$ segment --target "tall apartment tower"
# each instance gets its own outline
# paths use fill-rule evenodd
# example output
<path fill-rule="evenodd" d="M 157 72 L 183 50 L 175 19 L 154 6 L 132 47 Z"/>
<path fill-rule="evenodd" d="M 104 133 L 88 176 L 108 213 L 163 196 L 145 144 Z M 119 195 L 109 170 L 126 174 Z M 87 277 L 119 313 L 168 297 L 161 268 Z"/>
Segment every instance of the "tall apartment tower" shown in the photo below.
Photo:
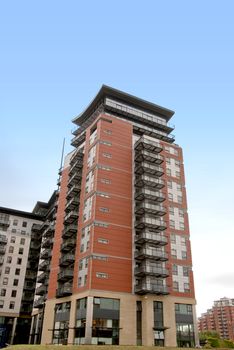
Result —
<path fill-rule="evenodd" d="M 35 258 L 41 243 L 35 245 L 33 234 L 34 227 L 40 225 L 43 219 L 41 215 L 3 207 L 0 207 L 0 348 L 7 343 L 27 343 L 30 330 L 32 306 L 36 284 L 37 268 L 35 270 Z M 31 266 L 31 259 L 34 260 Z"/>
<path fill-rule="evenodd" d="M 194 288 L 182 149 L 174 143 L 174 138 L 171 134 L 173 127 L 167 123 L 175 112 L 109 87 L 103 86 L 88 107 L 73 121 L 77 126 L 72 143 L 75 148 L 65 159 L 61 175 L 55 227 L 50 265 L 50 271 L 46 302 L 44 308 L 44 319 L 41 343 L 70 344 L 112 344 L 182 346 L 194 346 L 197 342 Z"/>
<path fill-rule="evenodd" d="M 215 331 L 219 334 L 221 338 L 225 339 L 229 339 L 234 341 L 234 299 L 224 297 L 217 301 L 215 301 L 213 307 L 206 312 L 202 314 L 198 321 L 198 328 L 200 332 L 205 331 Z"/>

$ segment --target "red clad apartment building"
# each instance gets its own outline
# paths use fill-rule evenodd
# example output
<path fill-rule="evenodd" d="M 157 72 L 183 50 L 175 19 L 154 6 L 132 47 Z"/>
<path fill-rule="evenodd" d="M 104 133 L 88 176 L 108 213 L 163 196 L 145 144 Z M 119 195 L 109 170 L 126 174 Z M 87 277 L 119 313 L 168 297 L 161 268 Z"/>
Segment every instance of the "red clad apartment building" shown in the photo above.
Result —
<path fill-rule="evenodd" d="M 112 344 L 182 346 L 195 346 L 197 339 L 194 288 L 182 148 L 174 143 L 173 128 L 168 122 L 175 112 L 109 87 L 103 86 L 88 107 L 73 121 L 77 126 L 72 143 L 74 150 L 65 157 L 64 165 L 60 172 L 59 189 L 55 205 L 58 210 L 51 230 L 46 229 L 46 235 L 42 235 L 42 247 L 39 266 L 39 280 L 43 282 L 36 290 L 35 310 L 31 330 L 31 342 L 34 342 L 42 328 L 41 342 L 60 344 Z M 46 280 L 40 278 L 46 272 Z"/>
<path fill-rule="evenodd" d="M 234 299 L 224 297 L 219 300 L 214 302 L 212 309 L 207 310 L 207 312 L 202 314 L 198 321 L 198 328 L 200 332 L 205 331 L 214 331 L 218 332 L 221 338 L 225 339 L 229 339 L 234 341 Z"/>

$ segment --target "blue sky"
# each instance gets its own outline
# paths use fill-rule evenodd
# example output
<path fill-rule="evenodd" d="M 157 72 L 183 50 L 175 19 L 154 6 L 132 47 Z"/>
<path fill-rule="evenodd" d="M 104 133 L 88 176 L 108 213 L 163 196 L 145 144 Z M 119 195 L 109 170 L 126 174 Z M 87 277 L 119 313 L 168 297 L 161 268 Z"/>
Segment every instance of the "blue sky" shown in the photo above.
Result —
<path fill-rule="evenodd" d="M 66 151 L 70 150 L 69 144 L 73 127 L 71 119 L 82 111 L 104 83 L 176 111 L 172 121 L 175 125 L 176 142 L 183 147 L 184 153 L 197 299 L 198 303 L 198 314 L 212 305 L 213 300 L 225 296 L 234 298 L 233 248 L 234 240 L 232 219 L 234 211 L 233 197 L 233 129 L 234 51 L 233 47 L 234 29 L 233 15 L 234 1 L 171 1 L 122 1 L 43 1 L 20 1 L 3 0 L 0 4 L 0 106 L 1 132 L 0 150 L 1 158 L 0 187 L 0 205 L 30 211 L 37 200 L 46 201 L 55 188 L 63 139 L 66 136 Z"/>

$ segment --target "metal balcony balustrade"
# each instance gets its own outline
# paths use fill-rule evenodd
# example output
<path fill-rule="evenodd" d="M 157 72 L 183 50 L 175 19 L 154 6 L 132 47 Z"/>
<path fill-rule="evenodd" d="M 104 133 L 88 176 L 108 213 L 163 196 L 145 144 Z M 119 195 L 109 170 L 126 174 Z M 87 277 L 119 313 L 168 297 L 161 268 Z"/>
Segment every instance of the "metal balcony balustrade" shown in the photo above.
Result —
<path fill-rule="evenodd" d="M 135 186 L 138 187 L 142 187 L 146 186 L 152 188 L 163 189 L 161 188 L 165 187 L 165 182 L 163 179 L 155 177 L 151 175 L 144 175 L 137 176 L 135 180 Z"/>
<path fill-rule="evenodd" d="M 160 230 L 160 231 L 165 230 L 167 226 L 165 221 L 159 218 L 154 218 L 146 214 L 145 216 L 141 217 L 136 220 L 135 227 L 137 230 L 147 228 L 151 229 Z"/>
<path fill-rule="evenodd" d="M 55 222 L 53 221 L 54 222 L 50 222 L 47 228 L 44 230 L 43 234 L 44 238 L 45 236 L 47 237 L 51 237 L 55 230 Z"/>
<path fill-rule="evenodd" d="M 135 199 L 139 201 L 142 201 L 146 199 L 158 202 L 163 202 L 166 198 L 165 194 L 163 192 L 151 189 L 141 188 L 137 188 L 135 192 Z"/>
<path fill-rule="evenodd" d="M 66 197 L 68 199 L 72 197 L 76 194 L 78 194 L 81 190 L 81 182 L 79 181 L 78 183 L 76 182 L 68 187 L 68 189 Z"/>
<path fill-rule="evenodd" d="M 169 294 L 168 287 L 166 286 L 159 285 L 155 283 L 148 283 L 142 282 L 135 286 L 135 293 L 140 294 L 148 294 L 146 293 L 161 295 L 165 295 Z"/>
<path fill-rule="evenodd" d="M 0 246 L 0 254 L 5 254 L 6 248 L 4 246 Z"/>
<path fill-rule="evenodd" d="M 32 231 L 31 234 L 31 241 L 40 242 L 42 236 L 42 232 L 40 231 Z"/>
<path fill-rule="evenodd" d="M 51 257 L 51 250 L 47 249 L 43 251 L 42 250 L 40 257 L 40 259 L 44 259 L 44 260 L 52 258 Z"/>
<path fill-rule="evenodd" d="M 168 260 L 168 254 L 163 251 L 155 249 L 145 247 L 135 252 L 135 259 L 143 260 L 148 258 L 161 261 L 165 261 Z"/>
<path fill-rule="evenodd" d="M 74 263 L 75 259 L 75 255 L 72 253 L 67 253 L 69 254 L 62 255 L 59 261 L 59 265 L 62 266 L 67 266 Z"/>
<path fill-rule="evenodd" d="M 23 288 L 25 288 L 23 289 L 29 291 L 34 292 L 36 284 L 35 286 L 35 283 L 30 281 L 31 282 L 26 281 L 26 283 L 25 283 Z"/>
<path fill-rule="evenodd" d="M 7 237 L 4 235 L 0 235 L 0 244 L 7 244 Z"/>
<path fill-rule="evenodd" d="M 73 278 L 74 273 L 73 269 L 66 269 L 62 270 L 62 271 L 58 273 L 58 281 L 64 281 L 69 280 Z"/>
<path fill-rule="evenodd" d="M 73 210 L 77 208 L 78 208 L 78 207 L 80 203 L 80 199 L 76 194 L 75 192 L 73 193 L 69 191 L 68 192 L 67 198 L 68 200 L 66 204 L 65 211 L 68 212 Z M 77 185 L 73 186 L 74 187 Z M 74 195 L 76 196 L 73 196 Z"/>
<path fill-rule="evenodd" d="M 133 123 L 133 130 L 137 133 L 143 135 L 151 136 L 152 137 L 169 143 L 173 143 L 175 140 L 175 136 L 171 134 L 172 135 L 169 135 L 156 129 L 151 128 L 141 124 L 134 122 Z"/>
<path fill-rule="evenodd" d="M 138 202 L 136 202 L 135 213 L 135 214 L 140 215 L 145 215 L 145 213 L 150 214 L 157 216 L 161 216 L 165 215 L 167 211 L 165 207 L 159 204 L 156 204 L 150 201 L 146 200 Z"/>
<path fill-rule="evenodd" d="M 51 221 L 47 220 L 43 222 L 41 226 L 41 231 L 43 231 L 49 226 L 50 222 Z"/>
<path fill-rule="evenodd" d="M 30 248 L 28 258 L 29 261 L 35 263 L 33 264 L 38 264 L 40 253 L 40 249 L 38 249 L 33 250 L 33 249 L 31 250 Z"/>
<path fill-rule="evenodd" d="M 69 224 L 73 222 L 77 219 L 78 219 L 78 212 L 73 210 L 74 211 L 71 211 L 65 216 L 64 221 L 65 224 Z"/>
<path fill-rule="evenodd" d="M 56 290 L 56 297 L 61 297 L 68 296 L 72 294 L 72 285 L 64 285 L 60 287 Z"/>
<path fill-rule="evenodd" d="M 46 279 L 47 281 L 49 277 L 49 273 L 48 272 L 44 272 L 38 276 L 37 279 L 37 283 L 41 283 L 46 284 L 45 281 L 46 283 Z"/>
<path fill-rule="evenodd" d="M 72 176 L 69 177 L 68 182 L 68 188 L 72 187 L 75 184 L 80 183 L 80 182 L 82 178 L 82 173 L 81 171 L 77 171 L 79 172 L 75 172 Z"/>
<path fill-rule="evenodd" d="M 40 242 L 38 241 L 33 241 L 33 239 L 30 243 L 30 250 L 40 250 Z"/>
<path fill-rule="evenodd" d="M 144 161 L 143 162 L 135 164 L 135 174 L 139 175 L 146 174 L 154 175 L 160 177 L 164 174 L 164 171 L 162 167 L 158 165 L 151 164 Z"/>
<path fill-rule="evenodd" d="M 65 226 L 65 227 L 62 233 L 62 238 L 68 238 L 74 236 L 77 232 L 78 228 L 77 223 L 75 224 L 73 224 Z"/>
<path fill-rule="evenodd" d="M 21 302 L 28 303 L 30 303 L 30 305 L 33 301 L 34 297 L 34 293 L 25 292 L 27 293 L 23 293 L 22 296 Z"/>
<path fill-rule="evenodd" d="M 84 131 L 84 133 L 74 137 L 71 141 L 71 145 L 75 147 L 77 147 L 83 143 L 85 140 L 86 134 Z"/>
<path fill-rule="evenodd" d="M 148 275 L 152 276 L 165 278 L 169 276 L 169 272 L 168 269 L 161 267 L 156 267 L 148 265 L 143 265 L 135 269 L 135 275 L 138 276 L 144 276 Z"/>
<path fill-rule="evenodd" d="M 34 280 L 36 280 L 37 276 L 37 275 L 36 271 L 31 271 L 27 269 L 25 276 L 25 279 Z"/>
<path fill-rule="evenodd" d="M 163 150 L 163 146 L 160 143 L 160 142 L 154 140 L 150 140 L 145 137 L 141 137 L 135 144 L 135 150 L 140 150 L 144 149 L 148 151 L 153 152 L 159 153 Z"/>
<path fill-rule="evenodd" d="M 54 238 L 47 237 L 43 238 L 43 240 L 41 246 L 43 248 L 48 248 L 52 247 L 53 243 L 53 239 Z"/>
<path fill-rule="evenodd" d="M 0 219 L 0 226 L 4 226 L 8 227 L 10 224 L 10 223 L 9 219 L 1 218 Z"/>
<path fill-rule="evenodd" d="M 147 151 L 148 150 L 140 150 L 142 151 L 137 151 L 135 155 L 135 160 L 137 163 L 142 162 L 147 162 L 160 165 L 164 160 L 164 156 L 163 158 L 160 154 Z"/>
<path fill-rule="evenodd" d="M 43 296 L 41 297 L 40 297 L 34 301 L 33 307 L 36 308 L 42 308 L 44 305 L 45 301 L 45 297 Z"/>
<path fill-rule="evenodd" d="M 38 269 L 40 271 L 44 271 L 48 270 L 48 269 L 50 265 L 48 261 L 46 260 L 44 260 L 39 264 Z"/>
<path fill-rule="evenodd" d="M 47 286 L 46 286 L 42 284 L 42 285 L 36 288 L 35 294 L 38 295 L 45 295 L 47 292 Z"/>
<path fill-rule="evenodd" d="M 69 251 L 75 247 L 76 243 L 76 239 L 69 238 L 71 239 L 66 239 L 61 245 L 61 251 Z"/>
<path fill-rule="evenodd" d="M 143 244 L 147 242 L 150 243 L 161 246 L 167 245 L 168 243 L 168 238 L 164 235 L 159 233 L 147 231 L 143 231 L 141 232 L 135 236 L 135 242 L 138 244 Z"/>
<path fill-rule="evenodd" d="M 70 160 L 70 165 L 73 165 L 76 161 L 78 159 L 83 160 L 84 156 L 84 154 L 81 149 L 77 149 L 73 154 Z"/>
<path fill-rule="evenodd" d="M 73 162 L 74 163 L 70 165 L 69 174 L 70 175 L 71 175 L 79 169 L 82 169 L 83 165 L 83 159 L 78 158 Z"/>
<path fill-rule="evenodd" d="M 41 226 L 43 225 L 40 224 L 33 224 L 32 227 L 31 231 L 36 232 L 37 232 L 41 230 Z"/>

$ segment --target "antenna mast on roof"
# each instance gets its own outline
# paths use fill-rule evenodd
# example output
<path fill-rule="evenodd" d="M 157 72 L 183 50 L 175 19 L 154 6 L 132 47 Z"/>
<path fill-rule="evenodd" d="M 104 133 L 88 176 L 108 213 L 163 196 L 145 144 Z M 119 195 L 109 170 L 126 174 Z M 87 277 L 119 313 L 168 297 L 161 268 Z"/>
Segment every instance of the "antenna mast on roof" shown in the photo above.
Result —
<path fill-rule="evenodd" d="M 61 161 L 59 171 L 60 175 L 62 170 L 63 164 L 64 153 L 65 143 L 65 137 L 63 140 L 62 152 L 61 157 Z"/>

